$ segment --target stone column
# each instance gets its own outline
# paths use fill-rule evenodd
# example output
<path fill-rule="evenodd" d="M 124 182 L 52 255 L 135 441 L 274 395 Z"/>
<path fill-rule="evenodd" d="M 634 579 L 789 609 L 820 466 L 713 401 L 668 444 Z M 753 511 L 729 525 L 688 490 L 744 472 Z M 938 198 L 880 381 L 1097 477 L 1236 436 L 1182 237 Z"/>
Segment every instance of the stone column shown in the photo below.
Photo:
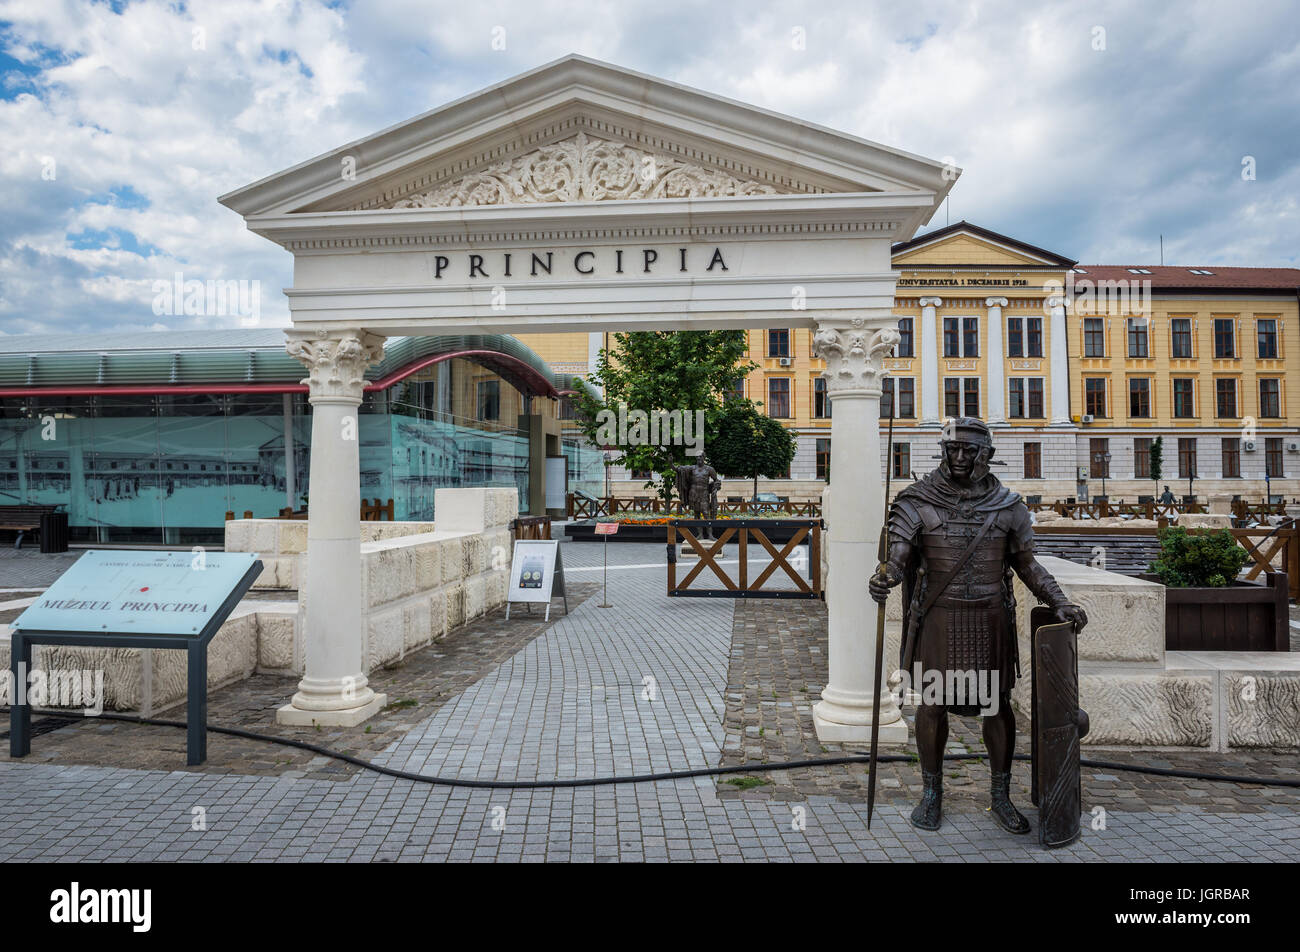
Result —
<path fill-rule="evenodd" d="M 876 631 L 877 607 L 868 594 L 867 581 L 877 568 L 878 540 L 884 517 L 879 411 L 883 358 L 900 338 L 890 316 L 820 321 L 814 337 L 814 350 L 827 364 L 823 372 L 832 404 L 832 472 L 826 519 L 828 527 L 828 681 L 813 712 L 817 735 L 822 742 L 861 743 L 870 741 L 875 641 L 885 633 Z M 879 737 L 882 743 L 901 744 L 908 740 L 908 727 L 889 692 L 881 696 Z M 886 658 L 886 677 L 897 665 Z"/>
<path fill-rule="evenodd" d="M 384 338 L 360 329 L 288 333 L 287 352 L 308 367 L 309 402 L 313 405 L 309 479 L 308 534 L 301 632 L 305 649 L 305 674 L 291 703 L 277 710 L 277 723 L 293 725 L 354 726 L 380 710 L 388 699 L 369 688 L 364 674 L 360 537 L 359 412 L 367 367 L 382 358 Z"/>
<path fill-rule="evenodd" d="M 921 416 L 920 425 L 940 426 L 940 404 L 938 358 L 938 344 L 939 338 L 936 313 L 936 308 L 943 303 L 940 297 L 924 297 L 919 300 L 922 311 L 920 334 L 921 358 Z"/>
<path fill-rule="evenodd" d="M 1050 315 L 1050 365 L 1051 377 L 1050 400 L 1050 425 L 1072 426 L 1069 410 L 1068 336 L 1064 298 L 1059 296 L 1046 299 Z"/>
<path fill-rule="evenodd" d="M 1008 306 L 1008 299 L 1004 297 L 989 297 L 985 302 L 988 312 L 988 328 L 987 339 L 988 343 L 987 366 L 988 405 L 987 424 L 1007 426 L 1006 413 L 1007 388 L 1004 370 L 1005 366 L 1005 349 L 1003 341 L 1003 319 L 1002 308 Z"/>

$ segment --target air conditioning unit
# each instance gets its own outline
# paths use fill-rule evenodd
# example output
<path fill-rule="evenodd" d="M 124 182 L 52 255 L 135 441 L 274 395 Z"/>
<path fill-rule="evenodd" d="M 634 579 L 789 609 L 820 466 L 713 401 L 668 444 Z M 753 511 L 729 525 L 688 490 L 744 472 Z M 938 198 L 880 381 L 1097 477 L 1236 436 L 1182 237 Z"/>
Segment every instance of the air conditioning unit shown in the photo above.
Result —
<path fill-rule="evenodd" d="M 1295 441 L 1291 441 L 1288 445 L 1288 451 L 1293 453 L 1300 452 L 1300 442 Z"/>
<path fill-rule="evenodd" d="M 1090 424 L 1094 422 L 1094 416 L 1091 414 L 1084 414 L 1081 418 L 1081 422 L 1084 424 Z"/>
<path fill-rule="evenodd" d="M 1252 440 L 1243 440 L 1243 450 L 1246 452 L 1254 452 L 1256 449 L 1256 441 Z"/>
<path fill-rule="evenodd" d="M 788 367 L 792 366 L 792 358 L 788 357 L 781 357 L 778 362 L 780 367 Z"/>

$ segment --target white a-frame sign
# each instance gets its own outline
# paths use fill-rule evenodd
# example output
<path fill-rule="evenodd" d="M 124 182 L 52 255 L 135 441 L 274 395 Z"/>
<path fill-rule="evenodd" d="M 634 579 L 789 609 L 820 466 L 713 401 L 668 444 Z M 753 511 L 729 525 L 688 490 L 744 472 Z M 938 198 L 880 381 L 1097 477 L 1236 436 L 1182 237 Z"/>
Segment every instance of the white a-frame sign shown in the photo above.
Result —
<path fill-rule="evenodd" d="M 546 605 L 546 620 L 549 621 L 550 601 L 556 595 L 563 597 L 566 615 L 568 610 L 562 559 L 558 540 L 517 540 L 514 545 L 507 595 L 507 607 L 506 618 L 509 619 L 511 603 L 518 602 L 527 604 L 530 613 L 532 603 L 542 603 Z"/>

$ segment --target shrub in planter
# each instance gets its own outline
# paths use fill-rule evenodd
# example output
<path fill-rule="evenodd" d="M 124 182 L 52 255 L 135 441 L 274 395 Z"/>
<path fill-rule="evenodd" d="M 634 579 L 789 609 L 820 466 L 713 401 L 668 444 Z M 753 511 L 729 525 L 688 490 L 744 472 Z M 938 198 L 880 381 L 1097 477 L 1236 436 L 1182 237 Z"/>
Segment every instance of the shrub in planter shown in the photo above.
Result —
<path fill-rule="evenodd" d="M 1238 544 L 1229 530 L 1190 530 L 1179 527 L 1168 527 L 1158 532 L 1162 555 L 1151 564 L 1151 571 L 1159 581 L 1168 587 L 1228 587 L 1250 559 L 1246 550 Z"/>

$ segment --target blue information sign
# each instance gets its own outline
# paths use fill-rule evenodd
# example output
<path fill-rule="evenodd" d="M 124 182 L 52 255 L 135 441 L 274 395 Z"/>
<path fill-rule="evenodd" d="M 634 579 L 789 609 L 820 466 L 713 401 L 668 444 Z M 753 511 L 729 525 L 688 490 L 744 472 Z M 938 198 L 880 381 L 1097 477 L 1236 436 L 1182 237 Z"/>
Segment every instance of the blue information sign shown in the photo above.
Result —
<path fill-rule="evenodd" d="M 14 630 L 38 632 L 113 632 L 198 637 L 257 561 L 256 553 L 94 550 L 87 552 L 10 625 Z"/>

